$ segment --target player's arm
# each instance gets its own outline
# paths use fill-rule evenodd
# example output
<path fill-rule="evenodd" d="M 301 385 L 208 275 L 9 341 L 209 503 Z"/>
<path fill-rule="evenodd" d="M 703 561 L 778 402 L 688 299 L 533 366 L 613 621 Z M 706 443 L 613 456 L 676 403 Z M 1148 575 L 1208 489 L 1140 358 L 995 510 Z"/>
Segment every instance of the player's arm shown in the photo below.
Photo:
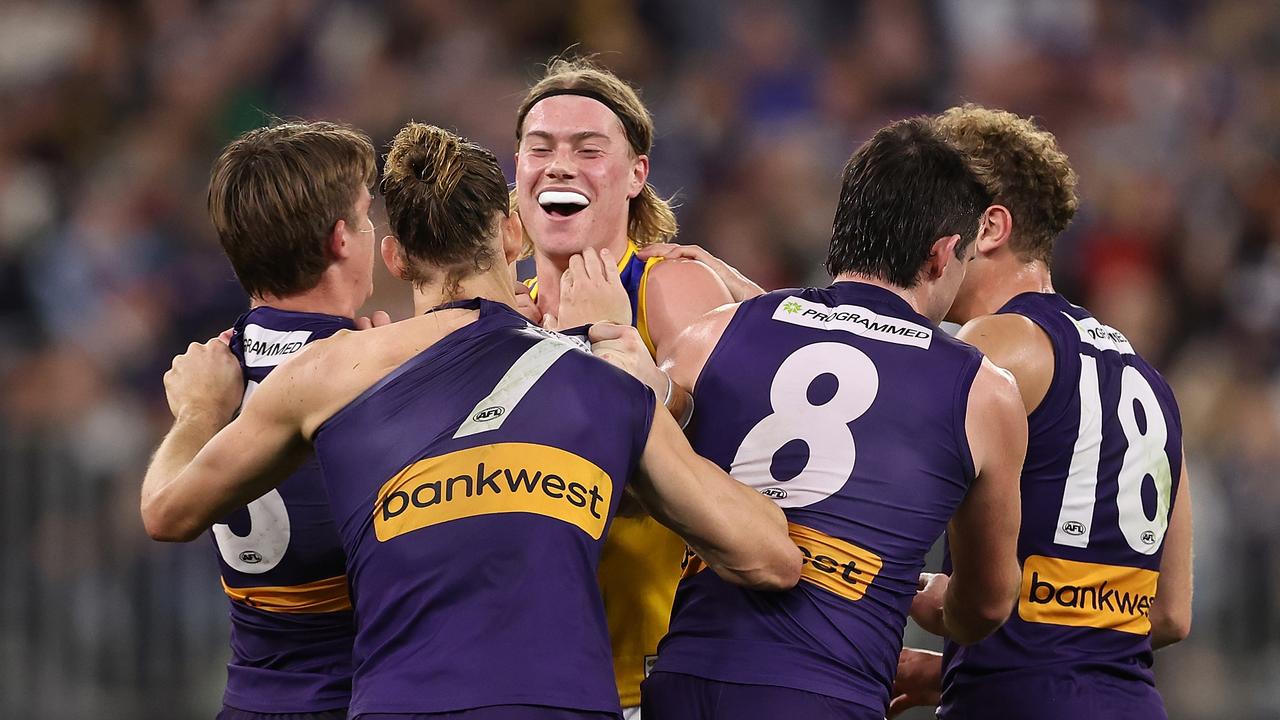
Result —
<path fill-rule="evenodd" d="M 886 717 L 891 720 L 912 707 L 923 706 L 936 707 L 940 701 L 942 670 L 942 654 L 933 651 L 904 647 L 900 653 L 891 696 L 891 700 Z"/>
<path fill-rule="evenodd" d="M 653 517 L 682 537 L 698 555 L 721 577 L 730 582 L 759 590 L 784 590 L 793 587 L 800 578 L 801 553 L 789 536 L 786 517 L 776 504 L 731 477 L 718 467 L 695 453 L 672 418 L 658 407 L 640 463 L 640 471 L 631 483 L 636 496 Z"/>
<path fill-rule="evenodd" d="M 645 309 L 649 335 L 655 348 L 654 357 L 663 357 L 671 354 L 673 345 L 682 332 L 708 311 L 735 301 L 729 291 L 712 270 L 700 262 L 677 259 L 656 263 L 648 272 Z"/>
<path fill-rule="evenodd" d="M 1043 401 L 1053 378 L 1054 360 L 1051 342 L 1047 334 L 1029 318 L 1014 313 L 979 316 L 963 326 L 957 334 L 958 338 L 976 347 L 995 365 L 1009 371 L 1015 377 L 1027 416 Z"/>
<path fill-rule="evenodd" d="M 669 259 L 682 258 L 701 262 L 713 271 L 730 292 L 734 302 L 740 302 L 766 293 L 763 288 L 729 264 L 697 245 L 686 245 L 670 243 L 656 243 L 639 249 L 638 256 L 646 260 L 653 257 L 663 257 Z"/>
<path fill-rule="evenodd" d="M 1021 573 L 1016 553 L 1021 511 L 1019 481 L 1027 443 L 1027 426 L 1023 402 L 1013 377 L 984 359 L 970 390 L 966 419 L 966 433 L 977 474 L 948 526 L 948 539 L 953 568 L 951 576 L 924 576 L 926 584 L 912 608 L 912 615 L 924 628 L 965 645 L 981 640 L 1002 625 L 1009 615 L 1017 595 Z M 928 601 L 940 597 L 940 603 Z"/>
<path fill-rule="evenodd" d="M 300 430 L 308 400 L 307 384 L 298 380 L 309 364 L 302 355 L 278 367 L 250 398 L 237 418 L 227 423 L 235 409 L 236 393 L 244 391 L 238 365 L 225 344 L 215 342 L 193 346 L 177 359 L 165 379 L 166 391 L 176 422 L 153 457 L 143 482 L 141 512 L 147 532 L 156 541 L 190 541 L 232 510 L 252 501 L 282 481 L 306 458 L 311 449 Z"/>
<path fill-rule="evenodd" d="M 1165 536 L 1157 592 L 1149 612 L 1152 629 L 1151 638 L 1153 650 L 1184 640 L 1190 632 L 1192 616 L 1192 509 L 1185 455 L 1181 475 L 1174 501 L 1173 511 Z"/>

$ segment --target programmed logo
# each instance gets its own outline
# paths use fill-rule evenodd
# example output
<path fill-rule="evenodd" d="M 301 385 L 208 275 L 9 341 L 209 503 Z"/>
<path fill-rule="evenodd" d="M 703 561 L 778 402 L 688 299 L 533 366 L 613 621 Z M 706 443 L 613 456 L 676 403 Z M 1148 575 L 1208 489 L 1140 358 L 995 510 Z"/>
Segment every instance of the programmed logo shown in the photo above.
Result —
<path fill-rule="evenodd" d="M 843 305 L 832 307 L 797 297 L 790 297 L 777 306 L 772 316 L 772 320 L 828 331 L 841 331 L 876 340 L 926 349 L 930 346 L 933 332 L 931 328 L 900 318 L 879 314 L 867 308 L 854 305 Z"/>

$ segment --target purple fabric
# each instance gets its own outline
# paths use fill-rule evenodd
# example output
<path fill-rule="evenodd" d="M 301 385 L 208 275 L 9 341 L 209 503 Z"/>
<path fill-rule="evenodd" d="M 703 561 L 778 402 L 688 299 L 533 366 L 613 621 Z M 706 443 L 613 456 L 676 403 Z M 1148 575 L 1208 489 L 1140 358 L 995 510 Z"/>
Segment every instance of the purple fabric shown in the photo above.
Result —
<path fill-rule="evenodd" d="M 675 673 L 655 672 L 642 683 L 642 716 L 644 720 L 792 720 L 800 718 L 808 720 L 883 720 L 883 711 L 824 695 L 774 686 L 734 684 Z"/>

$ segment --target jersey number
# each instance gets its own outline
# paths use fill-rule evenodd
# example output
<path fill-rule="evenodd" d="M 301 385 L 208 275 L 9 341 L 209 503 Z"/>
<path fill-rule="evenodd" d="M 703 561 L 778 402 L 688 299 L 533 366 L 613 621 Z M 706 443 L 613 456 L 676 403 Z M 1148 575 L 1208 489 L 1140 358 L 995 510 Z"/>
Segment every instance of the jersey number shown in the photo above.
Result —
<path fill-rule="evenodd" d="M 736 454 L 730 472 L 735 478 L 773 499 L 782 507 L 801 507 L 811 505 L 836 493 L 849 481 L 856 458 L 855 440 L 848 424 L 863 415 L 871 406 L 878 391 L 878 373 L 870 358 L 859 349 L 841 343 L 822 342 L 805 346 L 788 356 L 777 370 L 770 388 L 770 402 L 773 413 L 763 418 L 747 433 Z M 774 477 L 773 460 L 778 451 L 796 440 L 807 445 L 808 458 L 799 473 L 787 481 Z M 833 376 L 837 384 L 834 394 L 825 402 L 815 405 L 808 400 L 811 383 L 822 375 Z"/>
<path fill-rule="evenodd" d="M 1133 551 L 1148 555 L 1154 554 L 1161 546 L 1167 527 L 1172 485 L 1171 466 L 1165 450 L 1168 432 L 1161 406 L 1149 382 L 1133 366 L 1126 366 L 1122 373 L 1120 398 L 1117 415 L 1128 444 L 1117 479 L 1118 489 L 1116 498 L 1120 530 Z M 1090 356 L 1081 354 L 1080 406 L 1081 412 L 1079 431 L 1065 488 L 1055 538 L 1055 544 L 1083 548 L 1088 546 L 1093 518 L 1102 440 L 1102 408 L 1097 360 Z M 1148 476 L 1153 479 L 1156 492 L 1155 518 L 1148 518 L 1142 500 L 1143 480 Z M 1145 418 L 1145 427 L 1139 426 L 1138 408 Z"/>
<path fill-rule="evenodd" d="M 241 536 L 232 531 L 228 524 L 214 524 L 212 530 L 219 551 L 225 563 L 233 569 L 246 574 L 263 574 L 276 567 L 282 561 L 290 540 L 290 522 L 286 506 L 278 490 L 273 489 L 246 506 L 250 519 L 250 529 L 248 534 Z M 248 399 L 259 383 L 250 381 L 246 387 L 244 402 Z"/>

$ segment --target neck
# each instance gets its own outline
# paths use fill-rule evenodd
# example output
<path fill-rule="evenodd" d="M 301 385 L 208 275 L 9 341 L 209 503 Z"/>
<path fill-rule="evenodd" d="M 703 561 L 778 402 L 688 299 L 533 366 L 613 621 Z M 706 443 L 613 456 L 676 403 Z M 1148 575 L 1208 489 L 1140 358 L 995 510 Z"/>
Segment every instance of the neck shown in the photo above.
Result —
<path fill-rule="evenodd" d="M 553 255 L 545 253 L 535 247 L 534 255 L 537 277 L 537 305 L 544 313 L 549 311 L 554 312 L 558 310 L 561 277 L 568 267 L 571 255 Z M 623 234 L 607 244 L 593 245 L 597 249 L 608 249 L 617 261 L 621 261 L 626 252 L 628 245 L 628 238 Z"/>
<path fill-rule="evenodd" d="M 420 315 L 431 309 L 452 301 L 479 298 L 501 303 L 514 307 L 516 300 L 510 276 L 506 264 L 495 264 L 493 268 L 485 272 L 469 276 L 450 288 L 443 280 L 422 285 L 415 287 L 413 300 L 416 315 Z"/>
<path fill-rule="evenodd" d="M 281 310 L 296 312 L 318 313 L 347 318 L 354 318 L 364 298 L 355 298 L 356 293 L 344 292 L 337 288 L 335 283 L 326 278 L 314 288 L 300 293 L 284 296 L 278 296 L 267 293 L 251 298 L 251 308 L 266 306 Z"/>
<path fill-rule="evenodd" d="M 986 268 L 985 272 L 992 281 L 977 283 L 965 302 L 957 305 L 947 318 L 963 324 L 977 317 L 993 314 L 1017 295 L 1028 292 L 1054 293 L 1050 270 L 1044 262 L 1039 260 L 1023 261 L 1010 257 L 1005 267 Z"/>
<path fill-rule="evenodd" d="M 912 288 L 904 288 L 887 282 L 882 279 L 863 274 L 850 272 L 839 275 L 835 278 L 836 282 L 852 281 L 871 285 L 882 288 L 897 295 L 909 304 L 914 311 L 927 317 L 936 324 L 940 319 L 931 318 L 927 312 L 928 306 L 925 285 L 921 283 Z"/>

